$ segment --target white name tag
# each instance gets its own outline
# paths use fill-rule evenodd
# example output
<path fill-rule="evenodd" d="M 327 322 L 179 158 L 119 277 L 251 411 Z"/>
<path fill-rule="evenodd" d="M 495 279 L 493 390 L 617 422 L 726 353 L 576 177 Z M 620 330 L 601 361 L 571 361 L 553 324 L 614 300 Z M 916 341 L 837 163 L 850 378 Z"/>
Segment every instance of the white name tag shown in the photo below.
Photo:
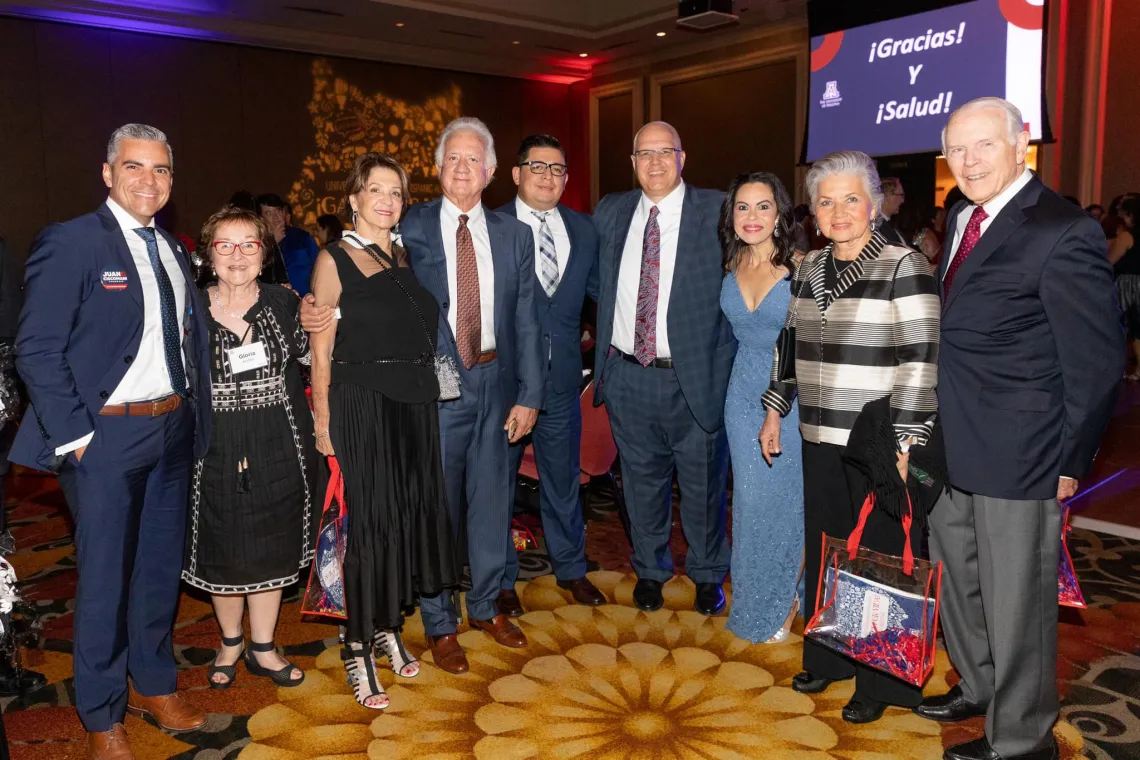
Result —
<path fill-rule="evenodd" d="M 226 350 L 226 353 L 230 363 L 231 371 L 235 374 L 268 366 L 268 356 L 263 342 L 257 341 L 249 344 Z"/>
<path fill-rule="evenodd" d="M 890 597 L 886 595 L 868 589 L 864 597 L 860 636 L 865 638 L 872 633 L 885 631 L 889 626 Z"/>

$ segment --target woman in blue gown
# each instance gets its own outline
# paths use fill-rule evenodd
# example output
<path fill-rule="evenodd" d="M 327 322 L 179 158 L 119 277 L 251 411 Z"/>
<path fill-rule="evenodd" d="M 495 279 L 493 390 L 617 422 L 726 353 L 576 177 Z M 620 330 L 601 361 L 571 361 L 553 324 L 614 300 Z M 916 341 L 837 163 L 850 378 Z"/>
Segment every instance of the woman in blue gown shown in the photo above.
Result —
<path fill-rule="evenodd" d="M 739 345 L 726 397 L 725 418 L 733 475 L 731 568 L 733 599 L 727 626 L 735 635 L 755 643 L 784 641 L 796 614 L 803 553 L 803 488 L 799 446 L 787 445 L 771 467 L 764 462 L 757 439 L 766 414 L 760 398 L 769 385 L 775 343 L 786 317 L 790 296 L 788 276 L 795 265 L 792 206 L 787 192 L 777 176 L 763 171 L 738 175 L 730 185 L 721 218 L 720 231 L 726 273 L 721 292 L 721 307 L 732 326 Z M 791 443 L 798 435 L 798 418 L 794 411 L 782 419 L 782 440 Z"/>

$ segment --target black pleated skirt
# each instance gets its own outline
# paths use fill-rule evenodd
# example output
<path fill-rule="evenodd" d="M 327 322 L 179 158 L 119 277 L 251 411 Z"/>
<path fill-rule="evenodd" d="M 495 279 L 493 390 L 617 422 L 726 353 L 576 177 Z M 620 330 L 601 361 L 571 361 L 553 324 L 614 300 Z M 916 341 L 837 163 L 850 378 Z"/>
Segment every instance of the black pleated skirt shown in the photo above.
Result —
<path fill-rule="evenodd" d="M 348 518 L 348 536 L 344 569 L 349 641 L 368 641 L 376 628 L 397 628 L 421 596 L 430 596 L 459 583 L 460 577 L 443 480 L 437 407 L 434 401 L 418 404 L 395 401 L 374 390 L 350 383 L 337 383 L 329 386 L 330 438 L 344 476 Z"/>

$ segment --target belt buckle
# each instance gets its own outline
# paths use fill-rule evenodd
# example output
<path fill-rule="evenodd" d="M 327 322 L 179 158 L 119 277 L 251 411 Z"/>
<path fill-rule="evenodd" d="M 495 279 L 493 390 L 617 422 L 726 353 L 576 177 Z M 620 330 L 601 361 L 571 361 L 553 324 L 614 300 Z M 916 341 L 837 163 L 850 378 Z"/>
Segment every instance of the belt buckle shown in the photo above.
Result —
<path fill-rule="evenodd" d="M 152 419 L 160 416 L 159 405 L 163 400 L 152 400 L 150 403 L 151 409 L 150 415 Z"/>

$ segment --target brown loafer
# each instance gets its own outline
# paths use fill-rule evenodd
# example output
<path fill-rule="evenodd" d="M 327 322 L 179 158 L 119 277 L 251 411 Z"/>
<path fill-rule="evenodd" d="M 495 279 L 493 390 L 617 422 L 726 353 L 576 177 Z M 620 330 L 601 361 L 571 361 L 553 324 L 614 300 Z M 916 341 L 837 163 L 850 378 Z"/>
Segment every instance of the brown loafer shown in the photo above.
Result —
<path fill-rule="evenodd" d="M 207 714 L 195 707 L 175 693 L 152 697 L 146 697 L 139 694 L 132 685 L 129 689 L 127 711 L 139 716 L 149 716 L 164 730 L 177 733 L 199 729 L 207 723 Z"/>
<path fill-rule="evenodd" d="M 469 669 L 469 665 L 463 649 L 459 643 L 455 634 L 448 634 L 434 637 L 428 635 L 427 639 L 435 664 L 443 670 L 456 675 L 467 673 Z"/>
<path fill-rule="evenodd" d="M 517 618 L 522 616 L 524 612 L 520 599 L 516 592 L 511 588 L 500 591 L 497 601 L 497 607 L 500 613 L 512 618 Z"/>
<path fill-rule="evenodd" d="M 116 723 L 106 732 L 88 732 L 89 757 L 93 760 L 136 760 L 130 745 L 125 728 L 122 723 Z"/>
<path fill-rule="evenodd" d="M 500 614 L 489 620 L 470 620 L 470 626 L 484 631 L 491 635 L 494 640 L 501 645 L 512 648 L 522 648 L 527 645 L 527 641 L 521 629 L 510 620 L 507 616 Z"/>
<path fill-rule="evenodd" d="M 584 577 L 568 581 L 556 581 L 559 587 L 569 590 L 577 603 L 588 606 L 598 606 L 606 604 L 606 597 L 587 578 Z"/>

